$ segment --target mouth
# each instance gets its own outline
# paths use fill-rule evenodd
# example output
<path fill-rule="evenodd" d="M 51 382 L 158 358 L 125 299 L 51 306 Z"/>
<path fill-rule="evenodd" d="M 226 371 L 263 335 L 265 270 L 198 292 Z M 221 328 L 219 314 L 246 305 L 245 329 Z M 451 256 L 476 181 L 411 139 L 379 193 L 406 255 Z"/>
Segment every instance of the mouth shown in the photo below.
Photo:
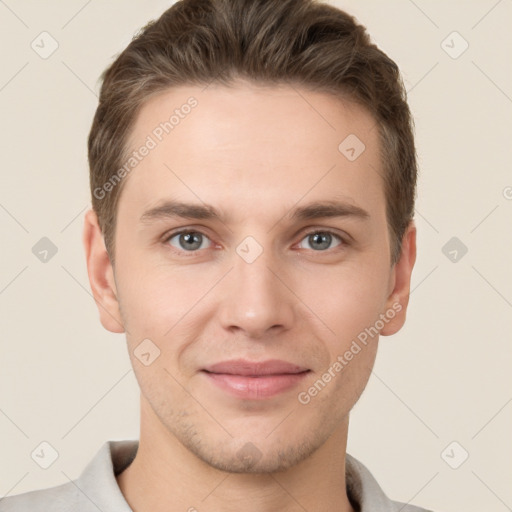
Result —
<path fill-rule="evenodd" d="M 261 362 L 253 362 L 245 360 L 231 360 L 212 365 L 201 370 L 208 380 L 222 390 L 235 397 L 254 400 L 266 399 L 290 390 L 297 386 L 311 370 L 307 368 L 281 360 L 269 360 Z"/>

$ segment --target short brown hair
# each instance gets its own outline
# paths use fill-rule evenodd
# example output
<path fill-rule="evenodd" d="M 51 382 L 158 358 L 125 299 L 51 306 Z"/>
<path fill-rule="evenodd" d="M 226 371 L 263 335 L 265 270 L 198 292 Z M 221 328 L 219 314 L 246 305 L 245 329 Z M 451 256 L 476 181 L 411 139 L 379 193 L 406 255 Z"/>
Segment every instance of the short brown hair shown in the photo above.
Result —
<path fill-rule="evenodd" d="M 364 27 L 348 14 L 330 5 L 311 0 L 181 0 L 139 31 L 128 46 L 103 73 L 99 102 L 88 139 L 88 151 L 92 205 L 97 214 L 110 260 L 114 263 L 114 243 L 117 207 L 124 180 L 117 186 L 103 187 L 111 182 L 128 157 L 127 142 L 138 112 L 150 96 L 178 85 L 205 85 L 215 81 L 228 86 L 240 78 L 263 84 L 289 84 L 334 94 L 362 105 L 373 115 L 380 133 L 388 227 L 391 240 L 391 262 L 395 263 L 400 255 L 402 238 L 414 212 L 417 171 L 412 118 L 406 100 L 406 94 L 397 65 L 372 43 Z"/>

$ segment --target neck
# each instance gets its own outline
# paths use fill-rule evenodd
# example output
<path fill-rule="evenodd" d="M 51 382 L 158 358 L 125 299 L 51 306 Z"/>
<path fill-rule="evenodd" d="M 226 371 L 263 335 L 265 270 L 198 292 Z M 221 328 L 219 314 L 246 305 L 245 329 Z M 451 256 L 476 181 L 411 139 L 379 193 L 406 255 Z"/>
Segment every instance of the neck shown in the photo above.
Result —
<path fill-rule="evenodd" d="M 187 449 L 169 432 L 160 424 L 149 420 L 148 415 L 141 410 L 141 429 L 138 451 L 132 464 L 116 477 L 119 487 L 130 507 L 137 512 L 199 512 L 206 510 L 213 512 L 234 512 L 242 509 L 246 512 L 253 512 L 321 510 L 325 512 L 354 512 L 346 493 L 345 474 L 345 458 L 348 427 L 348 418 L 315 453 L 298 464 L 284 471 L 269 473 L 231 473 L 222 471 L 209 465 Z"/>

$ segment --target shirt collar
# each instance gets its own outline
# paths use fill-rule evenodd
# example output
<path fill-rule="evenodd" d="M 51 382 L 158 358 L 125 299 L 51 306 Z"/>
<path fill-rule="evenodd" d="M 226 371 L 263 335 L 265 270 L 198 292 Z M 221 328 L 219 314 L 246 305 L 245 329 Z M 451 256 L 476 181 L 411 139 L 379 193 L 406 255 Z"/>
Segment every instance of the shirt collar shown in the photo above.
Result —
<path fill-rule="evenodd" d="M 104 512 L 114 511 L 119 512 L 132 512 L 117 483 L 116 476 L 122 472 L 134 459 L 138 448 L 138 440 L 126 440 L 124 441 L 109 441 L 104 443 L 96 455 L 85 468 L 76 482 L 79 491 L 80 510 L 84 512 L 96 512 L 100 510 Z M 380 512 L 392 512 L 396 510 L 394 504 L 385 494 L 369 470 L 360 462 L 350 455 L 346 453 L 346 477 L 347 493 L 354 507 L 361 512 L 368 512 L 376 510 Z"/>
<path fill-rule="evenodd" d="M 85 468 L 75 483 L 80 491 L 79 496 L 80 505 L 79 510 L 85 512 L 108 512 L 112 511 L 121 512 L 133 512 L 126 501 L 117 483 L 116 475 L 120 473 L 134 460 L 138 447 L 138 440 L 128 440 L 124 441 L 109 441 L 103 444 L 101 448 Z"/>

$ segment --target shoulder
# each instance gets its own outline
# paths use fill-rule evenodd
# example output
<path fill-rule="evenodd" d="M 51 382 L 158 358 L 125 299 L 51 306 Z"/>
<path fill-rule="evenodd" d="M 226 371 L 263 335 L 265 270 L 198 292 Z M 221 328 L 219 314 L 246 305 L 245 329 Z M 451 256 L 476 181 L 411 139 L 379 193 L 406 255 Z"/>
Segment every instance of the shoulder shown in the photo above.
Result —
<path fill-rule="evenodd" d="M 32 491 L 0 499 L 0 512 L 69 512 L 76 511 L 79 500 L 79 489 L 71 482 L 54 487 Z"/>
<path fill-rule="evenodd" d="M 433 512 L 432 510 L 423 508 L 416 506 L 395 501 L 392 501 L 393 509 L 393 511 L 400 512 Z"/>
<path fill-rule="evenodd" d="M 105 442 L 77 479 L 56 486 L 0 498 L 0 512 L 94 512 L 103 511 L 130 512 L 131 510 L 119 488 L 116 479 L 116 474 L 120 472 L 132 462 L 138 447 L 138 443 L 135 439 L 126 441 L 109 441 Z"/>
<path fill-rule="evenodd" d="M 355 458 L 347 453 L 346 456 L 346 482 L 348 495 L 352 502 L 355 503 L 361 512 L 368 512 L 376 510 L 380 512 L 433 512 L 430 510 L 389 499 L 372 474 L 365 465 Z"/>

